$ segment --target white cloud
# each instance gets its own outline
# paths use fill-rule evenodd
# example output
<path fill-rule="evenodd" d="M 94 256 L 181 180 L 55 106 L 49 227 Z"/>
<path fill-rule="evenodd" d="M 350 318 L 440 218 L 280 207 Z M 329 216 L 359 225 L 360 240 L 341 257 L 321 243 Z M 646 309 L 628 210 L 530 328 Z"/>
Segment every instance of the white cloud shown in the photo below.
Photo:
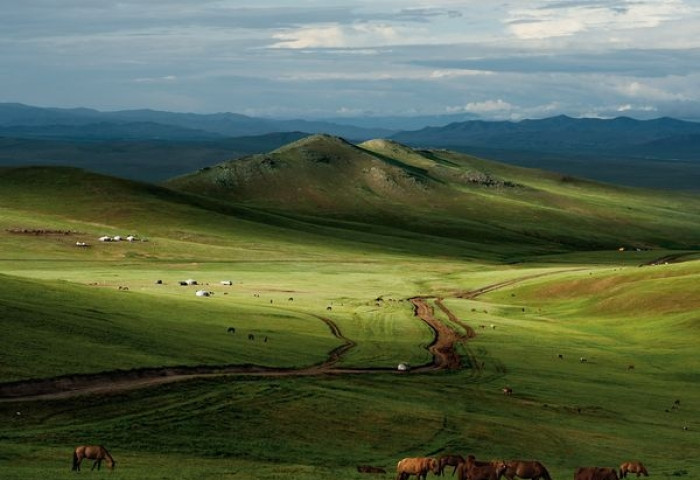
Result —
<path fill-rule="evenodd" d="M 387 24 L 359 24 L 350 26 L 336 25 L 306 27 L 274 34 L 273 38 L 279 41 L 271 46 L 274 48 L 306 49 L 319 48 L 363 48 L 376 46 L 400 44 L 403 37 L 395 27 Z"/>
<path fill-rule="evenodd" d="M 682 0 L 637 0 L 633 1 L 623 0 L 612 0 L 597 2 L 571 2 L 569 7 L 565 3 L 550 4 L 540 1 L 531 7 L 512 10 L 507 21 L 508 29 L 516 38 L 527 39 L 544 39 L 553 37 L 570 36 L 578 33 L 591 31 L 616 32 L 621 30 L 654 28 L 666 22 L 683 18 L 693 12 L 697 13 L 698 8 L 689 6 Z"/>
<path fill-rule="evenodd" d="M 637 98 L 649 101 L 685 101 L 691 99 L 685 95 L 686 94 L 669 91 L 637 81 L 631 81 L 620 85 L 616 88 L 619 92 L 631 98 Z"/>
<path fill-rule="evenodd" d="M 513 105 L 499 98 L 495 100 L 488 100 L 480 102 L 470 102 L 463 106 L 455 107 L 448 107 L 447 111 L 451 113 L 466 112 L 480 114 L 502 112 L 510 111 L 514 109 Z"/>
<path fill-rule="evenodd" d="M 173 82 L 177 80 L 177 77 L 173 75 L 167 75 L 160 77 L 146 77 L 138 78 L 134 79 L 134 82 L 139 83 L 156 83 Z"/>

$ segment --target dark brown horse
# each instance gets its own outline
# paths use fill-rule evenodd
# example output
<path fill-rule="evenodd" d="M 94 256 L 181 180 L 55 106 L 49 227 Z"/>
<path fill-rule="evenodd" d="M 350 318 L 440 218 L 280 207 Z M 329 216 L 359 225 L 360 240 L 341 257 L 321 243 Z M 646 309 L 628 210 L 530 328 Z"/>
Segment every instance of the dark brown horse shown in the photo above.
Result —
<path fill-rule="evenodd" d="M 574 474 L 574 480 L 619 480 L 616 469 L 609 467 L 578 467 Z"/>
<path fill-rule="evenodd" d="M 507 468 L 506 463 L 500 460 L 489 462 L 477 461 L 473 455 L 469 455 L 466 460 L 466 462 L 460 465 L 457 470 L 459 480 L 500 480 Z"/>
<path fill-rule="evenodd" d="M 641 475 L 648 476 L 648 472 L 642 463 L 638 461 L 633 461 L 629 462 L 625 462 L 620 465 L 619 474 L 619 478 L 626 478 L 628 473 L 636 473 L 637 477 Z"/>
<path fill-rule="evenodd" d="M 464 463 L 465 459 L 460 455 L 449 454 L 445 454 L 438 458 L 439 471 L 439 475 L 443 475 L 445 467 L 449 465 L 454 467 L 452 473 L 453 477 L 455 473 L 460 464 Z"/>
<path fill-rule="evenodd" d="M 548 471 L 543 464 L 538 461 L 513 460 L 506 462 L 507 470 L 503 473 L 509 480 L 513 480 L 515 476 L 525 479 L 540 480 L 538 479 L 552 480 Z"/>
<path fill-rule="evenodd" d="M 72 471 L 80 471 L 81 462 L 85 459 L 94 460 L 91 470 L 97 469 L 100 470 L 102 461 L 106 460 L 108 467 L 113 470 L 115 467 L 115 462 L 113 458 L 103 446 L 99 445 L 83 445 L 75 448 L 73 455 L 73 460 Z"/>

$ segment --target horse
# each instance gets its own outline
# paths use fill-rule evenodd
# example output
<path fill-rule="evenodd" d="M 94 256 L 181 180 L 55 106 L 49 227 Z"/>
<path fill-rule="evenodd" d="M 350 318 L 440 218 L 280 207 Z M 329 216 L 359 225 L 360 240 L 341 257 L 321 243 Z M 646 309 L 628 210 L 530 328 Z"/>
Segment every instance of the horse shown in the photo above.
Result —
<path fill-rule="evenodd" d="M 465 463 L 460 465 L 458 468 L 458 480 L 499 480 L 504 474 L 508 466 L 501 460 L 489 462 L 477 461 L 473 455 L 469 455 Z"/>
<path fill-rule="evenodd" d="M 619 480 L 616 469 L 608 467 L 578 467 L 574 474 L 574 480 Z"/>
<path fill-rule="evenodd" d="M 452 473 L 453 477 L 455 473 L 460 464 L 464 463 L 465 459 L 460 455 L 446 454 L 438 457 L 439 471 L 439 476 L 443 476 L 445 467 L 449 465 L 454 467 Z"/>
<path fill-rule="evenodd" d="M 636 473 L 637 477 L 640 477 L 640 475 L 649 476 L 648 472 L 642 463 L 638 461 L 631 461 L 622 463 L 619 468 L 619 478 L 626 478 L 628 473 Z"/>
<path fill-rule="evenodd" d="M 417 457 L 413 458 L 404 458 L 397 463 L 397 473 L 396 480 L 407 480 L 410 475 L 415 475 L 418 480 L 425 480 L 429 471 L 432 471 L 435 475 L 439 475 L 439 467 L 438 462 L 436 459 L 429 457 Z"/>
<path fill-rule="evenodd" d="M 543 464 L 538 461 L 513 460 L 506 462 L 507 470 L 503 473 L 509 480 L 513 480 L 515 476 L 525 479 L 540 480 L 538 479 L 552 480 L 548 471 Z"/>
<path fill-rule="evenodd" d="M 106 460 L 108 466 L 112 471 L 115 467 L 115 462 L 113 458 L 103 445 L 83 445 L 75 448 L 73 455 L 72 471 L 80 471 L 80 466 L 83 459 L 95 460 L 91 469 L 94 470 L 96 466 L 99 472 L 102 460 Z"/>

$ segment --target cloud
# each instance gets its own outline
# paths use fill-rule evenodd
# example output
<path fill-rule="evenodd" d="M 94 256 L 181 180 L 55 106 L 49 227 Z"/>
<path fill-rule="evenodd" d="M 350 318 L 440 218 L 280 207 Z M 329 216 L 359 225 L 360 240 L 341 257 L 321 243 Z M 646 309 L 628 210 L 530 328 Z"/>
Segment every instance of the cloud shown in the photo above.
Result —
<path fill-rule="evenodd" d="M 167 75 L 160 77 L 147 77 L 137 78 L 133 80 L 136 83 L 164 83 L 177 81 L 177 77 L 173 75 Z"/>
<path fill-rule="evenodd" d="M 650 101 L 684 101 L 691 99 L 684 94 L 676 92 L 667 91 L 661 88 L 656 87 L 637 81 L 633 81 L 631 82 L 622 84 L 616 89 L 621 93 L 630 98 L 638 98 Z"/>
<path fill-rule="evenodd" d="M 457 111 L 461 111 L 478 114 L 502 112 L 509 112 L 514 109 L 513 105 L 499 98 L 495 100 L 489 100 L 478 102 L 469 102 L 464 106 L 450 109 L 452 113 L 456 113 Z"/>
<path fill-rule="evenodd" d="M 656 27 L 665 22 L 682 18 L 698 9 L 689 6 L 682 0 L 641 0 L 631 1 L 611 0 L 586 2 L 582 1 L 548 3 L 544 2 L 529 2 L 537 5 L 512 10 L 506 22 L 509 32 L 518 38 L 528 40 L 567 36 L 590 31 L 601 31 L 608 32 L 632 29 L 646 29 Z"/>

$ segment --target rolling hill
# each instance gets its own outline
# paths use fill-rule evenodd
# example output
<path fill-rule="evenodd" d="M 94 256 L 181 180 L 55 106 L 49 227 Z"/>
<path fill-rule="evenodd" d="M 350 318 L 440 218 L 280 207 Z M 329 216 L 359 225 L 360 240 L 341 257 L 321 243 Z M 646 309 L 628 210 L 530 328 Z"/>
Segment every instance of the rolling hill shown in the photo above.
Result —
<path fill-rule="evenodd" d="M 697 248 L 699 203 L 693 195 L 676 195 L 604 185 L 567 176 L 510 166 L 444 150 L 415 150 L 392 141 L 376 140 L 354 145 L 336 137 L 317 135 L 300 140 L 269 153 L 229 161 L 167 182 L 171 188 L 275 211 L 324 219 L 337 219 L 363 225 L 381 225 L 443 238 L 460 239 L 484 246 L 490 244 L 552 249 L 610 249 L 622 246 L 637 248 Z"/>

